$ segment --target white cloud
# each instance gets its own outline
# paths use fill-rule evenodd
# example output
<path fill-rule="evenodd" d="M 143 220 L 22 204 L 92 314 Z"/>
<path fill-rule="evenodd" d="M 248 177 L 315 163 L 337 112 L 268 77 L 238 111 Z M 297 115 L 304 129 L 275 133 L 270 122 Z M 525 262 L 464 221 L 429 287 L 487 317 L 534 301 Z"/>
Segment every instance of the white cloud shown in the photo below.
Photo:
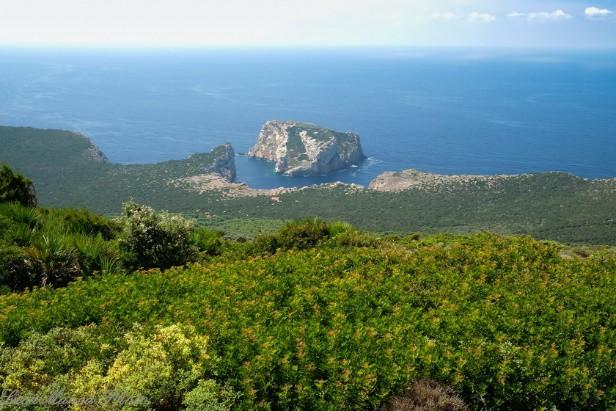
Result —
<path fill-rule="evenodd" d="M 553 21 L 568 20 L 573 18 L 572 15 L 560 9 L 552 11 L 544 11 L 524 13 L 514 11 L 507 14 L 507 17 L 516 19 L 520 18 L 524 18 L 529 21 Z"/>
<path fill-rule="evenodd" d="M 600 8 L 592 6 L 593 7 L 587 7 L 584 12 L 587 17 L 590 18 L 600 18 L 607 17 L 613 14 L 612 10 L 605 9 Z"/>
<path fill-rule="evenodd" d="M 496 16 L 492 14 L 488 13 L 478 12 L 473 12 L 468 16 L 468 20 L 472 22 L 485 23 L 490 23 L 495 21 L 496 20 Z"/>
<path fill-rule="evenodd" d="M 442 22 L 449 22 L 461 20 L 466 20 L 470 22 L 477 23 L 489 23 L 493 22 L 497 19 L 496 15 L 488 13 L 475 11 L 467 15 L 463 14 L 459 14 L 449 11 L 447 12 L 441 12 L 433 13 L 431 17 L 434 20 Z"/>
<path fill-rule="evenodd" d="M 551 12 L 534 12 L 528 13 L 527 17 L 529 21 L 550 21 L 567 20 L 572 19 L 572 16 L 561 9 L 556 10 Z"/>

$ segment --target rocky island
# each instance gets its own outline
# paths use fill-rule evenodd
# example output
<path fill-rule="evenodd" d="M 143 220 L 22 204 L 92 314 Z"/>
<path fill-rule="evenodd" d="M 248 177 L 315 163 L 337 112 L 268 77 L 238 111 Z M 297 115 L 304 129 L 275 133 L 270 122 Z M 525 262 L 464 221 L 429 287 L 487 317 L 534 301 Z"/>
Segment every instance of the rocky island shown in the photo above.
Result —
<path fill-rule="evenodd" d="M 306 123 L 290 121 L 268 121 L 261 129 L 257 142 L 250 150 L 248 156 L 263 159 L 275 163 L 275 172 L 290 176 L 318 176 L 357 165 L 365 158 L 361 147 L 359 135 L 351 132 L 339 132 Z"/>

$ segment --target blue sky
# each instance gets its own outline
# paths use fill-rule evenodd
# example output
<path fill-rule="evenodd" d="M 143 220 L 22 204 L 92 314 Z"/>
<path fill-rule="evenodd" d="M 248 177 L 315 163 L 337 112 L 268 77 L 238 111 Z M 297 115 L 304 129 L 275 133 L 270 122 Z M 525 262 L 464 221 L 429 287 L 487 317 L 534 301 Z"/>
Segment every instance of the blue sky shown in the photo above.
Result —
<path fill-rule="evenodd" d="M 429 1 L 407 0 L 54 0 L 0 0 L 0 44 L 72 45 L 159 46 L 187 45 L 192 46 L 367 46 L 390 45 L 432 46 L 540 47 L 616 48 L 616 0 L 518 0 L 437 0 Z"/>

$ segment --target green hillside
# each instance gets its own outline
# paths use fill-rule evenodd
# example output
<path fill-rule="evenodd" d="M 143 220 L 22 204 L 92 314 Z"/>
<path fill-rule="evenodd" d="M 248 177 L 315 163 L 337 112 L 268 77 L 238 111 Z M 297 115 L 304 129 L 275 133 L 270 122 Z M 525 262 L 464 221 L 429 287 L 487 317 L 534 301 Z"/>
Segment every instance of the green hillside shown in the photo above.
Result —
<path fill-rule="evenodd" d="M 573 247 L 526 237 L 491 234 L 379 235 L 362 232 L 345 223 L 311 219 L 289 223 L 273 233 L 257 235 L 253 240 L 230 239 L 182 217 L 132 202 L 125 204 L 121 216 L 111 219 L 83 210 L 36 207 L 30 180 L 4 167 L 0 176 L 0 388 L 3 394 L 0 408 L 48 410 L 217 410 L 350 410 L 587 409 L 609 410 L 616 408 L 616 293 L 616 249 L 603 246 Z"/>
<path fill-rule="evenodd" d="M 131 198 L 154 207 L 192 215 L 205 223 L 224 228 L 232 225 L 237 235 L 251 236 L 254 232 L 250 223 L 244 233 L 237 222 L 247 218 L 267 228 L 270 222 L 318 216 L 325 219 L 347 221 L 363 229 L 378 232 L 464 232 L 482 230 L 516 234 L 530 234 L 537 238 L 573 243 L 616 244 L 616 180 L 588 180 L 561 173 L 532 174 L 498 181 L 493 184 L 465 184 L 446 186 L 433 190 L 414 189 L 399 193 L 387 193 L 368 190 L 352 190 L 347 187 L 306 189 L 279 195 L 279 201 L 274 201 L 268 196 L 246 197 L 227 197 L 215 192 L 197 193 L 183 190 L 168 182 L 174 178 L 198 174 L 199 168 L 210 161 L 212 154 L 204 154 L 190 159 L 149 165 L 119 165 L 94 161 L 88 155 L 91 143 L 83 136 L 68 132 L 5 127 L 0 127 L 0 162 L 5 162 L 34 180 L 41 204 L 49 206 L 82 206 L 105 214 L 118 214 L 123 202 Z"/>
<path fill-rule="evenodd" d="M 579 255 L 554 243 L 537 242 L 529 238 L 481 234 L 458 236 L 379 238 L 355 231 L 343 225 L 324 226 L 315 223 L 291 226 L 284 233 L 247 243 L 227 243 L 221 254 L 181 268 L 142 271 L 131 274 L 108 274 L 74 282 L 62 289 L 43 288 L 23 293 L 0 296 L 0 341 L 4 343 L 0 356 L 0 387 L 26 393 L 60 390 L 74 397 L 103 395 L 111 389 L 141 397 L 144 403 L 131 409 L 217 409 L 377 409 L 416 381 L 434 380 L 449 387 L 472 409 L 613 409 L 616 405 L 615 311 L 616 259 L 612 252 L 597 250 Z M 213 408 L 190 408 L 196 402 Z"/>
<path fill-rule="evenodd" d="M 34 182 L 41 204 L 58 207 L 66 206 L 75 207 L 85 207 L 102 212 L 117 214 L 120 210 L 121 204 L 131 198 L 144 203 L 150 203 L 160 206 L 168 202 L 168 208 L 177 209 L 194 203 L 194 196 L 175 188 L 168 182 L 172 179 L 199 174 L 212 163 L 212 159 L 218 154 L 216 149 L 210 153 L 193 155 L 189 159 L 151 164 L 120 165 L 94 159 L 91 152 L 95 148 L 89 139 L 80 134 L 66 131 L 8 127 L 0 127 L 0 145 L 4 148 L 0 152 L 0 160 L 20 172 L 30 177 Z"/>

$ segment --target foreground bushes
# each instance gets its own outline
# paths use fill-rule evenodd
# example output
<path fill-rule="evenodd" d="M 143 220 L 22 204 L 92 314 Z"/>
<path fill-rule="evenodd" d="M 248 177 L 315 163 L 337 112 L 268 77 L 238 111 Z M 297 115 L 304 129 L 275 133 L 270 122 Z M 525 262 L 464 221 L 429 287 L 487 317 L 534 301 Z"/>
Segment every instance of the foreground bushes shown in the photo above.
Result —
<path fill-rule="evenodd" d="M 192 220 L 162 212 L 156 212 L 150 208 L 132 203 L 126 205 L 124 218 L 113 219 L 99 216 L 86 210 L 62 209 L 49 209 L 26 207 L 16 203 L 0 203 L 0 290 L 20 290 L 36 286 L 63 286 L 79 277 L 89 277 L 99 273 L 128 272 L 136 268 L 166 268 L 187 263 L 203 256 L 221 254 L 223 245 L 222 234 L 194 226 Z"/>
<path fill-rule="evenodd" d="M 188 410 L 228 410 L 239 396 L 230 389 L 221 386 L 211 378 L 216 359 L 208 350 L 208 338 L 195 332 L 194 328 L 189 326 L 171 325 L 166 327 L 157 326 L 150 332 L 136 328 L 127 333 L 112 347 L 102 341 L 103 337 L 95 326 L 80 327 L 76 329 L 56 328 L 45 334 L 34 333 L 15 348 L 4 348 L 0 353 L 0 383 L 5 392 L 18 392 L 23 396 L 39 393 L 39 405 L 45 410 L 45 402 L 51 402 L 54 397 L 70 401 L 73 410 L 120 410 L 179 409 L 183 400 Z"/>
<path fill-rule="evenodd" d="M 214 395 L 218 404 L 229 404 L 230 398 L 238 409 L 372 409 L 406 402 L 408 394 L 417 391 L 412 381 L 433 380 L 450 387 L 442 392 L 453 402 L 458 395 L 471 409 L 613 409 L 616 405 L 615 307 L 616 261 L 613 255 L 599 252 L 584 259 L 561 259 L 558 245 L 521 238 L 507 238 L 486 234 L 458 237 L 405 238 L 375 241 L 374 247 L 357 235 L 344 230 L 319 241 L 315 249 L 282 251 L 269 255 L 228 260 L 224 253 L 206 264 L 128 275 L 109 275 L 70 284 L 66 288 L 46 289 L 0 297 L 0 336 L 7 358 L 21 358 L 33 331 L 45 335 L 56 327 L 74 330 L 96 323 L 98 350 L 76 348 L 85 358 L 58 366 L 56 358 L 38 357 L 37 368 L 52 369 L 57 377 L 40 380 L 36 389 L 47 389 L 53 381 L 90 381 L 86 386 L 122 388 L 146 396 L 154 408 L 167 404 L 193 406 Z M 208 335 L 207 353 L 213 360 L 203 367 L 197 350 L 189 349 L 179 359 L 181 374 L 157 370 L 178 388 L 174 391 L 146 376 L 109 378 L 114 363 L 136 373 L 151 369 L 138 361 L 141 356 L 150 364 L 157 362 L 165 340 L 160 329 L 176 323 L 189 341 Z M 3 369 L 30 369 L 25 364 Z M 351 240 L 365 245 L 348 246 Z M 0 377 L 3 386 L 9 377 Z"/>
<path fill-rule="evenodd" d="M 91 276 L 98 272 L 117 272 L 121 270 L 121 255 L 117 242 L 114 238 L 119 232 L 117 223 L 84 210 L 54 210 L 25 207 L 16 203 L 0 203 L 0 288 L 12 290 L 22 290 L 29 287 L 50 285 L 55 287 L 63 286 L 77 278 Z"/>

